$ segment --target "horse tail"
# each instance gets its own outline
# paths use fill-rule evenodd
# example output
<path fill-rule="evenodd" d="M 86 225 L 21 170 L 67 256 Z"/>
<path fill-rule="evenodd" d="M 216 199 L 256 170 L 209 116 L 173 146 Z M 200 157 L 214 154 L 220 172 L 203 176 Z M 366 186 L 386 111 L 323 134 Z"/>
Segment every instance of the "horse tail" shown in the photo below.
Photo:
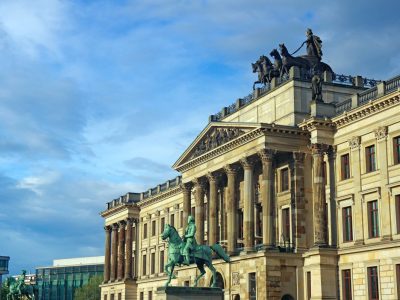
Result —
<path fill-rule="evenodd" d="M 216 253 L 216 254 L 226 262 L 230 262 L 230 258 L 221 246 L 222 245 L 215 243 L 217 244 L 215 244 L 209 247 Z"/>

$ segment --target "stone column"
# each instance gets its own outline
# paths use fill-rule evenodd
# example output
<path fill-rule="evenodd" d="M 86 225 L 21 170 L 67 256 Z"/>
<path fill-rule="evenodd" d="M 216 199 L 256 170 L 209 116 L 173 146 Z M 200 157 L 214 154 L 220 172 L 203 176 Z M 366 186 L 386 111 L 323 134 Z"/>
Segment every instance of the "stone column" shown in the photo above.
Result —
<path fill-rule="evenodd" d="M 125 244 L 126 250 L 125 269 L 125 279 L 128 280 L 133 278 L 132 275 L 132 232 L 133 220 L 130 218 L 128 218 L 126 224 L 126 235 Z"/>
<path fill-rule="evenodd" d="M 361 189 L 361 177 L 360 154 L 361 137 L 355 136 L 348 140 L 351 151 L 350 159 L 351 165 L 351 174 L 353 178 L 354 200 L 354 214 L 353 212 L 354 220 L 354 236 L 355 244 L 359 244 L 359 245 L 364 243 L 364 236 L 363 227 L 364 229 L 362 214 L 362 198 L 360 193 Z"/>
<path fill-rule="evenodd" d="M 228 254 L 236 254 L 237 242 L 237 203 L 235 194 L 236 192 L 236 180 L 237 170 L 232 165 L 228 165 L 224 167 L 227 177 L 227 193 L 226 197 L 227 203 L 226 207 L 227 209 L 227 248 Z"/>
<path fill-rule="evenodd" d="M 387 185 L 389 183 L 388 174 L 387 144 L 387 134 L 388 130 L 387 126 L 383 126 L 374 130 L 375 136 L 377 140 L 377 147 L 376 151 L 377 155 L 375 157 L 377 167 L 380 171 L 381 187 L 381 206 L 380 208 L 383 214 L 391 211 L 390 204 L 390 194 Z M 391 217 L 382 218 L 382 223 L 380 226 L 381 230 L 380 234 L 383 240 L 391 240 L 392 230 L 391 221 Z"/>
<path fill-rule="evenodd" d="M 243 192 L 244 200 L 243 198 L 244 204 L 243 218 L 244 220 L 244 251 L 248 252 L 254 250 L 254 183 L 253 168 L 254 166 L 252 161 L 248 158 L 242 158 L 240 161 L 243 167 L 244 171 L 244 194 Z"/>
<path fill-rule="evenodd" d="M 326 215 L 325 210 L 326 210 L 324 185 L 323 178 L 323 165 L 324 149 L 324 145 L 320 144 L 312 144 L 313 166 L 313 200 L 314 222 L 314 246 L 327 246 L 326 221 Z"/>
<path fill-rule="evenodd" d="M 118 249 L 118 278 L 117 278 L 120 282 L 124 277 L 124 270 L 125 250 L 125 221 L 120 221 L 119 224 L 119 230 Z"/>
<path fill-rule="evenodd" d="M 204 205 L 205 187 L 203 179 L 197 178 L 194 183 L 195 183 L 196 194 L 195 195 L 195 220 L 196 228 L 197 228 L 195 237 L 198 244 L 204 244 Z"/>
<path fill-rule="evenodd" d="M 110 269 L 111 249 L 111 226 L 105 226 L 104 228 L 106 236 L 105 241 L 105 253 L 104 272 L 104 278 L 103 283 L 105 283 L 109 282 L 110 278 Z"/>
<path fill-rule="evenodd" d="M 188 217 L 191 213 L 191 197 L 192 183 L 190 182 L 188 183 L 182 183 L 181 186 L 183 194 L 183 228 L 186 228 L 187 224 Z"/>
<path fill-rule="evenodd" d="M 336 170 L 336 147 L 330 147 L 328 154 L 328 166 L 329 172 L 327 175 L 329 179 L 329 195 L 330 217 L 330 235 L 329 233 L 330 241 L 331 246 L 337 246 L 338 241 L 337 240 L 337 215 L 336 192 L 336 176 L 335 178 Z"/>
<path fill-rule="evenodd" d="M 304 153 L 293 152 L 293 164 L 292 173 L 293 171 L 292 179 L 293 177 L 292 186 L 293 195 L 292 204 L 292 229 L 294 246 L 298 249 L 306 249 L 306 211 L 304 195 Z"/>
<path fill-rule="evenodd" d="M 208 234 L 208 243 L 210 246 L 215 244 L 217 241 L 217 223 L 218 219 L 217 210 L 218 194 L 217 179 L 215 175 L 209 172 L 207 175 L 209 182 L 209 189 L 210 187 L 209 196 L 209 205 L 208 203 L 209 211 L 209 221 L 208 229 L 209 227 Z"/>
<path fill-rule="evenodd" d="M 117 238 L 118 232 L 118 224 L 114 223 L 112 229 L 112 242 L 111 260 L 111 264 L 110 281 L 112 282 L 116 280 L 117 268 L 117 261 L 118 255 L 117 257 L 118 245 L 118 236 Z"/>
<path fill-rule="evenodd" d="M 274 246 L 274 236 L 273 232 L 274 218 L 274 200 L 272 192 L 273 190 L 273 182 L 274 184 L 272 165 L 273 161 L 274 151 L 269 149 L 264 149 L 258 152 L 262 162 L 262 177 L 261 188 L 262 210 L 262 231 L 263 243 L 266 248 Z"/>
<path fill-rule="evenodd" d="M 139 243 L 140 239 L 139 234 L 140 234 L 139 229 L 139 219 L 134 219 L 135 229 L 135 262 L 133 278 L 138 278 L 139 272 Z"/>

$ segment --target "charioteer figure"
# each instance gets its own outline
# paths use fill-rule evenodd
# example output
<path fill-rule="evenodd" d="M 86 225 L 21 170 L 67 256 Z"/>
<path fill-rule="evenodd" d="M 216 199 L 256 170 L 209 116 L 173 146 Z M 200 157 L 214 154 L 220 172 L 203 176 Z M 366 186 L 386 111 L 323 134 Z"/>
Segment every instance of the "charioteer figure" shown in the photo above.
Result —
<path fill-rule="evenodd" d="M 185 230 L 185 234 L 183 238 L 183 240 L 185 243 L 182 253 L 184 255 L 184 259 L 183 264 L 185 265 L 189 265 L 190 263 L 190 257 L 191 253 L 197 244 L 195 239 L 196 227 L 194 217 L 190 215 L 188 218 L 188 224 Z"/>
<path fill-rule="evenodd" d="M 307 55 L 312 56 L 318 57 L 319 61 L 321 61 L 322 57 L 322 41 L 318 36 L 314 35 L 311 29 L 309 27 L 306 32 L 307 40 L 302 44 L 307 43 Z"/>

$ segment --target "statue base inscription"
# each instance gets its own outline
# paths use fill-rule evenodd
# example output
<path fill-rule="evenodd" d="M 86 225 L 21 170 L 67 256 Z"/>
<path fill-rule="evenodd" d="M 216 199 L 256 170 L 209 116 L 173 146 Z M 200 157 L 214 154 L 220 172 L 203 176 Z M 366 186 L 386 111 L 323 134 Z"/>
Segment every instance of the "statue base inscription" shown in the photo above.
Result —
<path fill-rule="evenodd" d="M 223 300 L 224 296 L 224 291 L 220 288 L 198 287 L 158 287 L 156 294 L 156 300 L 200 300 L 204 299 L 211 300 Z"/>

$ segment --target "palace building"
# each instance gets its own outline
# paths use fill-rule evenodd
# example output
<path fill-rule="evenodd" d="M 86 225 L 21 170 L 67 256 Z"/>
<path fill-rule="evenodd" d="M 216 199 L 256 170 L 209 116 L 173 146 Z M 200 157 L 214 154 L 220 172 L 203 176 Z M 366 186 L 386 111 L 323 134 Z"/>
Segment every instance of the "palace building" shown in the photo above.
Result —
<path fill-rule="evenodd" d="M 217 270 L 217 282 L 224 290 L 226 300 L 251 299 L 400 299 L 400 76 L 384 81 L 335 74 L 329 67 L 312 74 L 306 67 L 294 64 L 286 66 L 289 71 L 281 76 L 270 76 L 262 88 L 256 88 L 253 93 L 209 117 L 209 123 L 172 166 L 182 175 L 141 193 L 128 193 L 108 203 L 101 215 L 105 221 L 105 249 L 104 282 L 101 286 L 102 300 L 156 300 L 155 290 L 168 279 L 164 270 L 168 256 L 168 243 L 160 238 L 166 223 L 171 224 L 183 235 L 189 214 L 195 216 L 196 239 L 199 244 L 221 244 L 231 257 L 231 263 L 216 258 L 213 263 Z M 194 264 L 174 268 L 177 276 L 171 283 L 179 286 L 192 285 L 199 272 Z M 211 274 L 207 269 L 207 274 L 200 280 L 201 286 L 210 286 Z M 320 65 L 319 58 L 310 54 L 302 57 Z"/>

